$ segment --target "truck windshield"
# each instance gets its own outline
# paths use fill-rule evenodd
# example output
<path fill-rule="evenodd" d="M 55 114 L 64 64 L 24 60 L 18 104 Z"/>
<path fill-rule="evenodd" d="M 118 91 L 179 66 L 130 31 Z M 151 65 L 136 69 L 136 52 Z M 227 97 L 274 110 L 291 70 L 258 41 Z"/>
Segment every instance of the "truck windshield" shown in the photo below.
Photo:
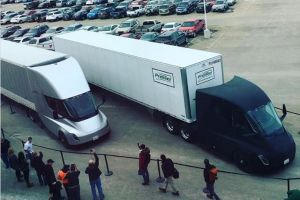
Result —
<path fill-rule="evenodd" d="M 251 119 L 254 124 L 253 123 L 255 129 L 259 129 L 257 131 L 262 133 L 267 136 L 269 136 L 279 132 L 282 132 L 283 127 L 281 122 L 271 102 L 268 103 L 268 104 L 255 109 L 247 112 L 247 114 Z"/>
<path fill-rule="evenodd" d="M 80 121 L 91 117 L 97 114 L 97 109 L 96 111 L 95 106 L 92 95 L 90 92 L 87 92 L 77 96 L 69 98 L 64 100 L 64 103 L 66 107 L 71 119 L 75 121 Z"/>

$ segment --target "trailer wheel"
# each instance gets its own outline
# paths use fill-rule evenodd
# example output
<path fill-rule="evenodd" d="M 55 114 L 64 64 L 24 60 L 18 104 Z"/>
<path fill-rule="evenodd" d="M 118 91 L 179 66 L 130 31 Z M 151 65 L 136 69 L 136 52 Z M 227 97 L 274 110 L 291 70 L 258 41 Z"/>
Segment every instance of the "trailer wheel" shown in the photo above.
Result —
<path fill-rule="evenodd" d="M 165 116 L 163 120 L 163 123 L 165 127 L 168 131 L 170 133 L 174 135 L 176 135 L 178 132 L 178 124 L 177 120 L 169 116 Z"/>
<path fill-rule="evenodd" d="M 181 138 L 187 142 L 192 142 L 193 136 L 193 134 L 191 128 L 186 124 L 182 124 L 180 127 L 179 131 L 180 133 Z"/>

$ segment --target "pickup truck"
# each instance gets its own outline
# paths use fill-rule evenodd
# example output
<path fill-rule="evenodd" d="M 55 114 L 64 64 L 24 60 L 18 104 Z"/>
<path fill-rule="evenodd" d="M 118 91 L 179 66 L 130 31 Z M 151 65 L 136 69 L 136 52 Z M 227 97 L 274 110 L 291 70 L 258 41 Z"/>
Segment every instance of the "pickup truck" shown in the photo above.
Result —
<path fill-rule="evenodd" d="M 136 30 L 136 32 L 160 32 L 164 24 L 163 24 L 160 22 L 156 20 L 147 20 L 142 23 L 142 26 L 139 26 Z"/>
<path fill-rule="evenodd" d="M 185 21 L 184 21 L 179 30 L 184 32 L 187 36 L 192 37 L 194 37 L 193 38 L 197 36 L 197 34 L 205 28 L 205 21 L 202 19 L 190 19 Z"/>

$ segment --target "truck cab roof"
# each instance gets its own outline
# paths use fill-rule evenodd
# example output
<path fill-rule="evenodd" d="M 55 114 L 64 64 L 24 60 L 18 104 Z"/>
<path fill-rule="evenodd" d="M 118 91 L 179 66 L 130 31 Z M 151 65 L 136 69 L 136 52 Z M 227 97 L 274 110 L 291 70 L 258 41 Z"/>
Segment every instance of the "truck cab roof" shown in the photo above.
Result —
<path fill-rule="evenodd" d="M 242 110 L 246 112 L 254 109 L 263 105 L 265 105 L 270 101 L 269 97 L 265 93 L 265 92 L 256 85 L 240 77 L 236 76 L 228 82 L 218 86 L 203 89 L 199 89 L 196 91 L 196 95 L 199 99 L 203 96 L 208 96 L 213 97 L 224 100 L 236 106 Z"/>

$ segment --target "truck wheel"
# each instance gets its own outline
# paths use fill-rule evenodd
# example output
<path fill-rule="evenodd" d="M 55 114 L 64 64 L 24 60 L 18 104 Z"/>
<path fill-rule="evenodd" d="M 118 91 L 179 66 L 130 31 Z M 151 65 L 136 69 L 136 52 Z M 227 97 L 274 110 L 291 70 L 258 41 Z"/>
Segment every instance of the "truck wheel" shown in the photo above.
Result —
<path fill-rule="evenodd" d="M 165 116 L 164 120 L 163 118 L 163 123 L 168 132 L 174 135 L 176 135 L 178 132 L 178 125 L 177 120 L 169 116 Z"/>
<path fill-rule="evenodd" d="M 187 142 L 192 142 L 193 136 L 193 134 L 191 128 L 186 124 L 182 124 L 180 127 L 179 131 L 180 133 L 181 138 Z"/>
<path fill-rule="evenodd" d="M 59 133 L 59 137 L 58 135 L 59 139 L 64 146 L 68 146 L 69 144 L 63 132 L 60 131 Z"/>
<path fill-rule="evenodd" d="M 237 152 L 233 153 L 233 160 L 236 166 L 243 171 L 248 172 L 250 172 L 249 163 L 245 155 L 242 153 L 235 151 Z"/>

